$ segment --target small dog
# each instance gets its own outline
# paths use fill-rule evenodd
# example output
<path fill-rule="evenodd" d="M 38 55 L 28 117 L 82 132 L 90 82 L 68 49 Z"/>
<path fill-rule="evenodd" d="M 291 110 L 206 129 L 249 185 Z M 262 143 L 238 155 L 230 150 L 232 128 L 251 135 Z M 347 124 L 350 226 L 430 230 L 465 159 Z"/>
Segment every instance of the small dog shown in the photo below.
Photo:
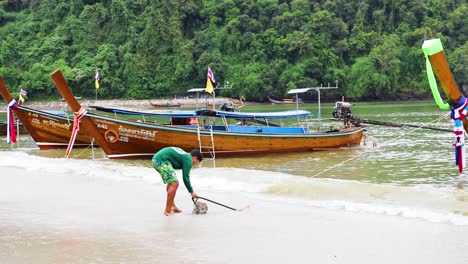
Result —
<path fill-rule="evenodd" d="M 199 203 L 198 201 L 194 203 L 194 208 L 192 214 L 206 214 L 208 210 L 208 207 L 206 203 L 200 202 Z"/>

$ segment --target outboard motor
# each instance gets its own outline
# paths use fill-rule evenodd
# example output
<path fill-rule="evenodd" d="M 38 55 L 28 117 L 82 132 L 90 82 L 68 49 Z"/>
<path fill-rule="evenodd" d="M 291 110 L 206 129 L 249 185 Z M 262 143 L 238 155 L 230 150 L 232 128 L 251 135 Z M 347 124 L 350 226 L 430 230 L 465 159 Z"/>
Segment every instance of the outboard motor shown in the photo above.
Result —
<path fill-rule="evenodd" d="M 234 112 L 234 104 L 230 101 L 229 101 L 225 103 L 220 107 L 220 110 L 230 112 Z"/>
<path fill-rule="evenodd" d="M 345 125 L 349 125 L 349 121 L 354 118 L 353 117 L 351 109 L 351 103 L 339 101 L 335 103 L 335 107 L 333 112 L 332 114 L 334 118 L 343 119 Z"/>
<path fill-rule="evenodd" d="M 351 104 L 347 102 L 342 102 L 340 101 L 335 103 L 335 107 L 333 113 L 332 113 L 334 118 L 352 118 Z"/>

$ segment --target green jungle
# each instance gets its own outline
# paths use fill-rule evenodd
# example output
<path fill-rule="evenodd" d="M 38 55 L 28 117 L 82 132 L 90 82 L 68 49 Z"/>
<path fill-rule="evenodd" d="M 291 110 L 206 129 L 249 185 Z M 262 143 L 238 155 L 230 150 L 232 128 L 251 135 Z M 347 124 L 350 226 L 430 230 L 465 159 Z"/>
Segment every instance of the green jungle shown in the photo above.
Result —
<path fill-rule="evenodd" d="M 260 0 L 40 0 L 0 0 L 0 73 L 13 95 L 18 95 L 20 89 L 27 91 L 28 100 L 50 100 L 59 96 L 49 76 L 55 69 L 61 69 L 76 96 L 94 98 L 96 92 L 94 74 L 99 69 L 101 87 L 96 91 L 100 99 L 130 99 L 165 98 L 184 95 L 189 88 L 205 87 L 207 79 L 207 67 L 211 67 L 218 85 L 224 88 L 229 81 L 230 89 L 221 90 L 223 96 L 244 97 L 249 101 L 264 101 L 270 96 L 281 98 L 287 96 L 287 91 L 294 88 L 332 86 L 338 81 L 339 89 L 327 91 L 324 99 L 335 100 L 344 96 L 350 100 L 406 100 L 427 98 L 431 96 L 425 69 L 425 60 L 421 49 L 424 39 L 441 38 L 453 74 L 458 85 L 468 84 L 468 5 L 465 0 Z M 318 95 L 309 93 L 311 101 Z"/>

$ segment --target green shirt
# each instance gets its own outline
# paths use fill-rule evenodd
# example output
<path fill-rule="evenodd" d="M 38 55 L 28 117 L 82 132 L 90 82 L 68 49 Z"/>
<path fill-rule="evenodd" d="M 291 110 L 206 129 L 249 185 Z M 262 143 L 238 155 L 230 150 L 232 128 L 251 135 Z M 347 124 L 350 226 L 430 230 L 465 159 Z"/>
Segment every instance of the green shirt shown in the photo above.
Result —
<path fill-rule="evenodd" d="M 184 184 L 189 192 L 192 193 L 193 189 L 190 182 L 190 171 L 192 167 L 192 158 L 191 154 L 186 152 L 180 148 L 176 147 L 166 147 L 157 152 L 154 156 L 155 159 L 161 161 L 167 161 L 171 163 L 174 169 L 182 169 L 183 176 L 183 180 Z"/>

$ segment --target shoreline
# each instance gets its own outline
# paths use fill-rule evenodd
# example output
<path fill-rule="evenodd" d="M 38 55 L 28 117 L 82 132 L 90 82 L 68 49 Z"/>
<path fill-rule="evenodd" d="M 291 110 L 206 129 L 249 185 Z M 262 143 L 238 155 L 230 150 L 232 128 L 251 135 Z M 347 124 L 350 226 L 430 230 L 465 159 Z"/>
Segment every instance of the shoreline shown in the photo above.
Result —
<path fill-rule="evenodd" d="M 181 108 L 188 107 L 194 107 L 197 103 L 197 99 L 193 98 L 179 98 L 175 99 L 154 99 L 132 100 L 121 100 L 117 99 L 101 100 L 94 100 L 84 99 L 78 100 L 81 105 L 85 107 L 93 105 L 97 105 L 105 107 L 109 107 L 130 109 L 134 110 L 151 109 L 178 109 L 180 108 L 162 107 L 155 107 L 151 105 L 151 103 L 162 104 L 181 103 Z M 26 101 L 21 105 L 32 108 L 39 110 L 62 110 L 67 107 L 67 103 L 59 100 L 60 101 L 38 102 L 32 102 Z M 0 104 L 0 109 L 6 109 L 7 105 L 3 100 Z M 205 100 L 204 98 L 198 98 L 198 105 L 203 105 Z M 224 101 L 229 99 L 223 97 L 217 97 L 215 101 Z"/>

